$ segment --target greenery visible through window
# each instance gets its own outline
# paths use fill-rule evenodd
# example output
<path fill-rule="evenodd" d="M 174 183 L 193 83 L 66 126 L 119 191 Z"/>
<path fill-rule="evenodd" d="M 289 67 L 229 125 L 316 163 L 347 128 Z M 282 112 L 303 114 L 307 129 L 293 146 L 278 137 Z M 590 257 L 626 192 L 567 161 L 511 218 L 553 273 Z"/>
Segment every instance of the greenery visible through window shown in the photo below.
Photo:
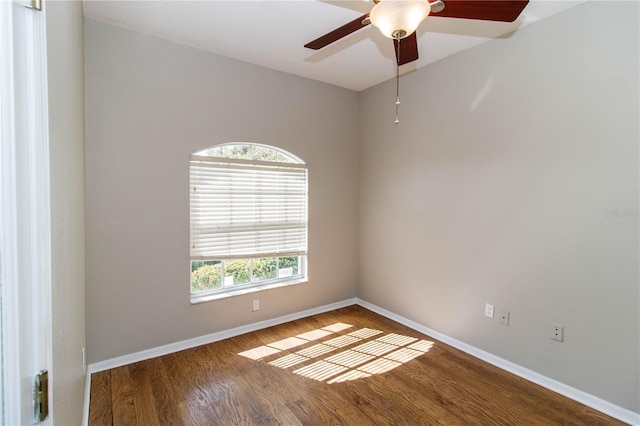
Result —
<path fill-rule="evenodd" d="M 252 283 L 263 283 L 282 278 L 287 278 L 298 275 L 300 259 L 294 257 L 223 260 L 205 261 L 191 261 L 191 292 L 196 293 Z"/>
<path fill-rule="evenodd" d="M 191 154 L 190 163 L 191 269 L 191 294 L 197 296 L 218 293 L 240 288 L 303 281 L 306 277 L 307 224 L 307 170 L 302 160 L 282 150 L 264 145 L 244 143 L 235 143 L 216 146 Z"/>
<path fill-rule="evenodd" d="M 194 154 L 200 156 L 206 156 L 222 158 L 239 159 L 273 162 L 292 163 L 300 163 L 300 161 L 291 157 L 291 153 L 287 155 L 279 151 L 269 147 L 255 144 L 231 144 L 227 145 L 222 145 L 206 149 Z"/>

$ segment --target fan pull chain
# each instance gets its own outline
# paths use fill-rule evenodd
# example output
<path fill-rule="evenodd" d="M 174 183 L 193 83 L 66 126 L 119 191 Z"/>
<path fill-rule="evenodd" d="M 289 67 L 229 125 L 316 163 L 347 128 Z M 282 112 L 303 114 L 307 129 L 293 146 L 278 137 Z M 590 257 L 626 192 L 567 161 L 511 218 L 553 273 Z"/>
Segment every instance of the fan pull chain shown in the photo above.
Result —
<path fill-rule="evenodd" d="M 398 35 L 397 40 L 398 45 L 397 47 L 397 51 L 396 74 L 396 101 L 395 103 L 396 109 L 395 122 L 394 120 L 395 125 L 399 125 L 399 108 L 400 104 L 399 91 L 399 75 L 400 47 L 400 41 L 401 39 Z"/>

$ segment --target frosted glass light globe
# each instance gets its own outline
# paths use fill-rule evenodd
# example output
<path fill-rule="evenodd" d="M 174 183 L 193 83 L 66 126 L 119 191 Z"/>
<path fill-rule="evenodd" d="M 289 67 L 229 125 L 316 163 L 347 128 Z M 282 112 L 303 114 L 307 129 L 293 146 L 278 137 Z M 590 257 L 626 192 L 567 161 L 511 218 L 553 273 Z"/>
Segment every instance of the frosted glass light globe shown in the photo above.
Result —
<path fill-rule="evenodd" d="M 387 38 L 397 39 L 406 37 L 412 34 L 423 20 L 429 15 L 430 7 L 428 0 L 382 0 L 374 6 L 369 15 L 371 23 L 381 31 Z"/>

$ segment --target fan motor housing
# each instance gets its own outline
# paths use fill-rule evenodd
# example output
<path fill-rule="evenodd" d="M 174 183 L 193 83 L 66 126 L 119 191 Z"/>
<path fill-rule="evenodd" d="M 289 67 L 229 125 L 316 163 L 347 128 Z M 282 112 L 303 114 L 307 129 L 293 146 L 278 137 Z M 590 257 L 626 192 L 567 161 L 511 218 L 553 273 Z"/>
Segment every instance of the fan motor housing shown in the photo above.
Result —
<path fill-rule="evenodd" d="M 443 0 L 437 0 L 429 3 L 431 11 L 431 13 L 438 13 L 444 10 L 445 6 L 445 4 Z M 374 0 L 372 1 L 376 4 L 378 3 L 383 0 Z"/>

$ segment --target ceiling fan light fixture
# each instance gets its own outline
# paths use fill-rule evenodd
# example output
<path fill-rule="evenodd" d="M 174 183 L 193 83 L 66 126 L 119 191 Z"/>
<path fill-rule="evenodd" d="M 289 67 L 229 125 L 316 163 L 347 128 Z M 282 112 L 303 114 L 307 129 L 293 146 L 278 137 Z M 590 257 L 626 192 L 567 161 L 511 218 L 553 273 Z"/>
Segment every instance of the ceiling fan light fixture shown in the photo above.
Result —
<path fill-rule="evenodd" d="M 371 24 L 378 28 L 386 37 L 393 39 L 400 39 L 409 36 L 416 30 L 419 25 L 429 14 L 430 10 L 430 6 L 428 0 L 382 0 L 373 7 L 370 13 Z"/>

